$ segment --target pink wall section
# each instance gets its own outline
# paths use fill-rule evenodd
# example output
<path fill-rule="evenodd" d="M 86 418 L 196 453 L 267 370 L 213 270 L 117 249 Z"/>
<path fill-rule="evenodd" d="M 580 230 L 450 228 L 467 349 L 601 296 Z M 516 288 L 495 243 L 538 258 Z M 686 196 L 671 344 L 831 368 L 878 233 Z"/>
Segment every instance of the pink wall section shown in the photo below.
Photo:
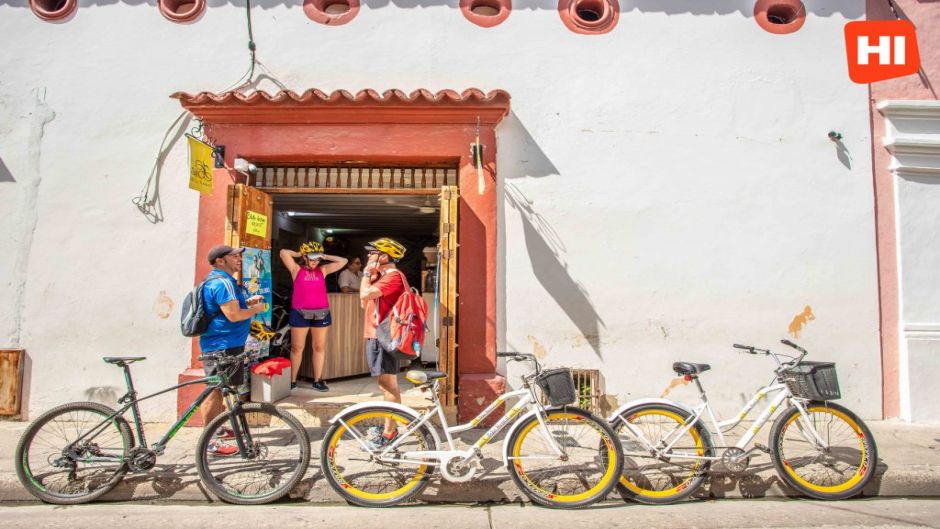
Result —
<path fill-rule="evenodd" d="M 880 298 L 883 393 L 883 417 L 897 417 L 900 411 L 899 390 L 899 348 L 900 340 L 899 287 L 897 263 L 896 215 L 894 204 L 893 176 L 888 168 L 892 157 L 883 144 L 885 125 L 884 118 L 875 107 L 879 102 L 890 99 L 938 99 L 937 95 L 940 90 L 940 0 L 893 0 L 896 10 L 902 19 L 910 20 L 916 28 L 922 65 L 921 74 L 870 84 L 870 110 L 872 118 L 872 139 Z M 867 0 L 867 20 L 894 20 L 895 16 L 886 0 Z"/>

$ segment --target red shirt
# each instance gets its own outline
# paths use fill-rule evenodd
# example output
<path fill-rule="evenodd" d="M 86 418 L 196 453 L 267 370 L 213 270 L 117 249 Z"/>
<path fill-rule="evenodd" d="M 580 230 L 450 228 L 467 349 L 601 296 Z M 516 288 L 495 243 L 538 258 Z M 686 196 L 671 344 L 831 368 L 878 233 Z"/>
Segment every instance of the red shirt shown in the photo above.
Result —
<path fill-rule="evenodd" d="M 377 287 L 381 292 L 381 297 L 368 300 L 365 307 L 364 337 L 367 339 L 376 337 L 376 329 L 377 323 L 382 321 L 391 310 L 397 300 L 404 291 L 403 277 L 400 271 L 388 270 L 379 280 L 371 285 Z M 376 304 L 378 301 L 378 318 L 376 318 Z"/>

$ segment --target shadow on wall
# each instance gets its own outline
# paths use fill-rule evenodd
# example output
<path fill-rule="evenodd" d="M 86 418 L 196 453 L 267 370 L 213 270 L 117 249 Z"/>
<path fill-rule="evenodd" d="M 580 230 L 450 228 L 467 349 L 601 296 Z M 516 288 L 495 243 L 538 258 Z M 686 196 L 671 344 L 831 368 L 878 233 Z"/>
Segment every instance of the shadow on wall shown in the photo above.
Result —
<path fill-rule="evenodd" d="M 558 170 L 515 114 L 511 112 L 500 126 L 500 157 L 516 162 L 506 166 L 499 174 L 504 183 L 502 197 L 505 203 L 520 213 L 523 224 L 524 239 L 535 277 L 576 326 L 598 356 L 603 357 L 600 344 L 600 329 L 605 325 L 593 306 L 585 289 L 570 276 L 565 259 L 566 251 L 564 243 L 554 229 L 536 209 L 533 202 L 525 196 L 519 188 L 509 181 L 514 179 L 559 176 Z M 504 226 L 505 210 L 499 224 Z"/>
<path fill-rule="evenodd" d="M 15 179 L 5 164 L 2 158 L 0 158 L 0 183 L 5 182 L 15 182 Z"/>
<path fill-rule="evenodd" d="M 621 12 L 662 13 L 669 15 L 685 14 L 700 15 L 725 15 L 737 13 L 747 18 L 753 18 L 753 0 L 620 0 Z M 865 13 L 864 4 L 855 0 L 845 0 L 837 2 L 805 2 L 806 11 L 822 18 L 838 14 L 850 19 L 861 18 Z M 391 4 L 404 9 L 438 6 L 447 6 L 457 9 L 459 4 L 458 0 L 366 0 L 361 2 L 373 9 L 378 9 Z M 513 4 L 513 10 L 542 10 L 555 11 L 559 8 L 557 0 L 516 0 Z M 80 7 L 113 5 L 120 3 L 131 5 L 150 5 L 156 7 L 157 2 L 153 0 L 81 0 Z M 254 0 L 252 6 L 264 9 L 282 6 L 302 8 L 303 0 Z M 211 8 L 229 4 L 239 7 L 246 6 L 245 0 L 208 0 L 207 5 Z M 0 5 L 28 8 L 29 4 L 28 0 L 0 0 Z"/>

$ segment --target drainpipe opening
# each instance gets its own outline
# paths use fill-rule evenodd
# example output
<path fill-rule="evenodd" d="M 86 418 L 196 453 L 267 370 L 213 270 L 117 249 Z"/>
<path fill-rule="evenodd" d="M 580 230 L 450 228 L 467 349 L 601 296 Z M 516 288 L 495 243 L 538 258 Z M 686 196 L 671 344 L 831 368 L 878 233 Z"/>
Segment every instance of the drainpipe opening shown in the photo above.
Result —
<path fill-rule="evenodd" d="M 478 0 L 471 3 L 470 11 L 477 15 L 487 17 L 497 16 L 500 12 L 500 4 L 493 0 Z"/>
<path fill-rule="evenodd" d="M 329 15 L 341 15 L 349 12 L 351 8 L 348 2 L 340 0 L 333 2 L 327 4 L 324 9 L 324 12 Z"/>

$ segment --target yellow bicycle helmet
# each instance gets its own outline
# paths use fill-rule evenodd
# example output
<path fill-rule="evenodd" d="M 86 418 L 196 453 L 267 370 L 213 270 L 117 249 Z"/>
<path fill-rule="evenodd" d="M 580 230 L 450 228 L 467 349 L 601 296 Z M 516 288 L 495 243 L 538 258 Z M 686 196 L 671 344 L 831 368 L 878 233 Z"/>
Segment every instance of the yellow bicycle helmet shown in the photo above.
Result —
<path fill-rule="evenodd" d="M 388 255 L 396 261 L 400 260 L 406 254 L 406 249 L 403 245 L 392 239 L 384 237 L 368 243 L 365 248 L 370 251 L 379 251 Z"/>
<path fill-rule="evenodd" d="M 321 243 L 316 241 L 310 240 L 300 246 L 299 251 L 300 254 L 305 255 L 316 253 L 320 254 L 324 253 L 324 248 Z"/>
<path fill-rule="evenodd" d="M 274 337 L 276 333 L 262 322 L 258 320 L 252 320 L 250 328 L 250 334 L 257 339 L 263 341 L 269 341 Z"/>

